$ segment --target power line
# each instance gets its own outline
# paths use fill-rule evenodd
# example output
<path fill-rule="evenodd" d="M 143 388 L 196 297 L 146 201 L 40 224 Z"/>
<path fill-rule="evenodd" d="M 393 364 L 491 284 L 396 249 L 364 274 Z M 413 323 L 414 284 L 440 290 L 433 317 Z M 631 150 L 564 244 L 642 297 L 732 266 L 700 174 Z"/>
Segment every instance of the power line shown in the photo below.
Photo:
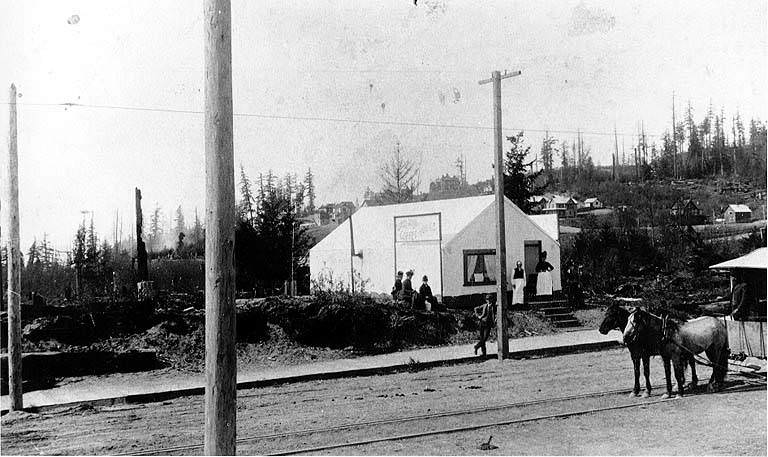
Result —
<path fill-rule="evenodd" d="M 285 120 L 294 120 L 359 124 L 420 127 L 447 128 L 490 131 L 493 127 L 477 125 L 417 122 L 411 121 L 394 121 L 362 119 L 339 118 L 316 116 L 280 115 L 257 113 L 234 113 L 234 117 Z M 30 106 L 53 107 L 102 109 L 141 112 L 153 112 L 183 114 L 204 114 L 201 110 L 128 106 L 95 104 L 87 104 L 67 102 L 68 103 L 21 103 L 16 106 Z M 543 129 L 519 127 L 506 127 L 502 131 L 513 132 L 520 131 L 542 133 L 579 134 L 578 130 L 554 129 Z M 613 136 L 615 132 L 581 131 L 581 134 L 596 136 Z M 634 137 L 636 134 L 618 133 L 621 137 Z M 663 136 L 656 134 L 646 134 L 646 136 L 659 137 Z M 8 101 L 1 104 L 7 105 Z"/>

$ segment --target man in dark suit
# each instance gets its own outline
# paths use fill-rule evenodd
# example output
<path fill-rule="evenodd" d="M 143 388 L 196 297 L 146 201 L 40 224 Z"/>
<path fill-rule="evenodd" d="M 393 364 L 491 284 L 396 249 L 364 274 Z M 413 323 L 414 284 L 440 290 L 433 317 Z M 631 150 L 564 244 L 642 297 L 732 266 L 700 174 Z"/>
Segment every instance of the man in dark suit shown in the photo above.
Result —
<path fill-rule="evenodd" d="M 398 270 L 397 275 L 391 293 L 393 300 L 397 300 L 398 299 L 403 286 L 403 272 Z"/>

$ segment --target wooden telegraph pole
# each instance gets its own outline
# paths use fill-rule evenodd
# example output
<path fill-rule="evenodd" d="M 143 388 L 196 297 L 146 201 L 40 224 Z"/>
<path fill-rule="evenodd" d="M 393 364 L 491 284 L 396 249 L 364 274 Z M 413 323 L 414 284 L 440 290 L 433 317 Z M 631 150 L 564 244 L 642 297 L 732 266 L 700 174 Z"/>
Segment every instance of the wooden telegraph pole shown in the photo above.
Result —
<path fill-rule="evenodd" d="M 507 293 L 506 260 L 505 222 L 504 205 L 504 182 L 501 105 L 501 80 L 520 75 L 522 71 L 502 74 L 498 71 L 493 71 L 491 79 L 482 80 L 478 83 L 482 85 L 493 82 L 494 128 L 495 184 L 495 197 L 497 213 L 496 247 L 497 295 L 497 331 L 498 357 L 500 361 L 508 356 L 508 343 L 506 313 Z"/>
<path fill-rule="evenodd" d="M 205 278 L 206 312 L 206 357 L 205 424 L 204 451 L 206 455 L 234 455 L 236 435 L 236 390 L 235 311 L 234 238 L 235 220 L 231 51 L 231 0 L 205 0 L 204 20 L 205 26 L 205 122 L 206 201 Z"/>
<path fill-rule="evenodd" d="M 10 410 L 23 410 L 22 377 L 21 313 L 20 306 L 20 253 L 18 191 L 18 169 L 16 91 L 15 85 L 11 84 L 9 94 L 10 100 L 10 125 L 8 145 L 9 152 L 8 171 L 9 186 L 7 219 L 6 226 L 9 230 L 7 251 L 7 275 L 8 283 L 7 288 L 8 300 L 8 361 Z"/>

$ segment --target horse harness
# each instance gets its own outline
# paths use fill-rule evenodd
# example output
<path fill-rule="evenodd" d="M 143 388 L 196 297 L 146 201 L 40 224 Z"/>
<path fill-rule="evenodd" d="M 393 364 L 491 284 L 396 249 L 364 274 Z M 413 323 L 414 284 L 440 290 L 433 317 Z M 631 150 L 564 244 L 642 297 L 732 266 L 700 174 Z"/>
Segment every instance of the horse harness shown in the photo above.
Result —
<path fill-rule="evenodd" d="M 714 362 L 706 360 L 688 348 L 680 344 L 672 338 L 671 326 L 669 324 L 669 317 L 666 313 L 662 316 L 658 316 L 646 311 L 644 312 L 662 322 L 662 343 L 670 342 L 679 348 L 691 355 L 692 359 L 697 363 L 701 365 L 707 366 L 712 368 L 717 367 L 725 369 L 727 372 L 736 373 L 747 376 L 752 375 L 752 373 L 730 370 L 727 366 L 724 367 Z M 634 330 L 634 322 L 628 322 Z M 634 313 L 639 309 L 637 308 L 630 313 Z M 738 365 L 728 362 L 728 364 L 738 366 Z"/>

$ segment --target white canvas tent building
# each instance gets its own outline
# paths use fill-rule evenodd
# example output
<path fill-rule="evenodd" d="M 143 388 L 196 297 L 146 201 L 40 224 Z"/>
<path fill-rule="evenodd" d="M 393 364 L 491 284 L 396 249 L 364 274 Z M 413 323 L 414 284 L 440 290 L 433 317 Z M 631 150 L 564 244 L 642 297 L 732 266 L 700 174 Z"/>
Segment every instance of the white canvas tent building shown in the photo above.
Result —
<path fill-rule="evenodd" d="M 373 292 L 390 293 L 397 271 L 414 270 L 414 288 L 418 288 L 423 275 L 427 275 L 434 295 L 446 297 L 457 297 L 495 291 L 495 201 L 493 195 L 361 208 L 309 251 L 310 274 L 314 281 L 322 277 L 349 284 L 352 277 L 364 281 L 366 290 Z M 510 285 L 515 263 L 519 260 L 524 262 L 527 274 L 533 273 L 541 251 L 548 251 L 547 260 L 556 268 L 552 273 L 554 291 L 561 289 L 560 266 L 560 245 L 558 241 L 558 223 L 556 215 L 528 216 L 509 200 L 505 199 L 508 278 Z"/>

